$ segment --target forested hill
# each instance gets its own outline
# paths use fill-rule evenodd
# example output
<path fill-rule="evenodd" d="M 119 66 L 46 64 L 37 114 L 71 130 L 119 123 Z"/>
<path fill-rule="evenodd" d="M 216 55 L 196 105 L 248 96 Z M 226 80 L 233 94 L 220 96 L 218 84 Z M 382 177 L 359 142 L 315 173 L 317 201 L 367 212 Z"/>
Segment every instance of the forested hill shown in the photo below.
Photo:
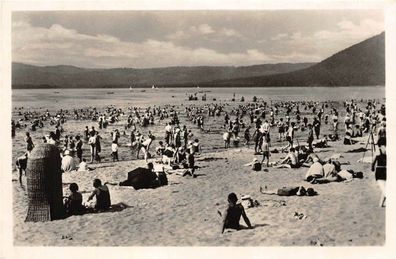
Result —
<path fill-rule="evenodd" d="M 385 34 L 384 32 L 345 49 L 314 65 L 300 70 L 275 75 L 259 76 L 248 78 L 242 78 L 230 80 L 218 80 L 208 85 L 215 86 L 254 87 L 277 86 L 357 86 L 380 85 L 385 85 Z"/>
<path fill-rule="evenodd" d="M 103 69 L 91 69 L 60 65 L 58 66 L 36 66 L 19 63 L 12 63 L 12 84 L 13 88 L 48 88 L 52 87 L 67 88 L 86 88 L 109 87 L 151 87 L 152 85 L 163 86 L 178 86 L 186 84 L 194 86 L 203 82 L 209 82 L 215 80 L 227 80 L 235 78 L 239 78 L 268 75 L 288 72 L 297 70 L 308 67 L 315 63 L 291 63 L 269 64 L 236 67 L 228 66 L 217 67 L 215 66 L 184 67 L 174 67 L 141 69 L 125 68 Z"/>

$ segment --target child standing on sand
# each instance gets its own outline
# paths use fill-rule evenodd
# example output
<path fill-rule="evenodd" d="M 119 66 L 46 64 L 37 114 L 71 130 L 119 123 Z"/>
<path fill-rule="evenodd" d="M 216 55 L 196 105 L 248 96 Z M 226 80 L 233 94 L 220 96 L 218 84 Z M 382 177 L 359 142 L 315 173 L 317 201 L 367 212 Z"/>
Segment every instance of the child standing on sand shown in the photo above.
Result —
<path fill-rule="evenodd" d="M 261 163 L 264 163 L 265 158 L 267 160 L 266 165 L 268 168 L 269 164 L 270 151 L 269 148 L 269 140 L 267 136 L 264 136 L 263 138 L 262 151 L 263 155 Z"/>

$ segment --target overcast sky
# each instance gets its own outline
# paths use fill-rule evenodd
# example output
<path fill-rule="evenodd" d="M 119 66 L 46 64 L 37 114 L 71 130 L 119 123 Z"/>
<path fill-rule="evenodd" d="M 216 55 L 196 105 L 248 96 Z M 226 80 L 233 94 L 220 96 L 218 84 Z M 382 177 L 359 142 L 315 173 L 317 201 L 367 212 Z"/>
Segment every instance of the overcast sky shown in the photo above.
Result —
<path fill-rule="evenodd" d="M 173 66 L 226 65 L 238 66 L 268 63 L 295 62 L 317 62 L 353 44 L 380 33 L 385 29 L 382 10 L 310 10 L 304 11 L 294 10 L 284 11 L 122 11 L 14 12 L 12 16 L 12 61 L 38 65 L 70 65 L 97 68 L 124 67 L 143 68 Z"/>

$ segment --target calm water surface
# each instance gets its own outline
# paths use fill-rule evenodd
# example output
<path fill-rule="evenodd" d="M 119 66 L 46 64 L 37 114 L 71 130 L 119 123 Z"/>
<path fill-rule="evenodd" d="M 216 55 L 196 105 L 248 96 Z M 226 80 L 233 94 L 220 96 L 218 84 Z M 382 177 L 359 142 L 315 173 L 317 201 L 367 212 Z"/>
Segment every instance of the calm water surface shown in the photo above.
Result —
<path fill-rule="evenodd" d="M 19 107 L 21 106 L 35 108 L 41 107 L 50 108 L 67 108 L 92 106 L 101 107 L 109 105 L 121 106 L 142 106 L 186 103 L 188 95 L 198 92 L 197 96 L 201 101 L 202 92 L 206 92 L 208 102 L 214 99 L 218 101 L 230 101 L 234 93 L 237 101 L 243 96 L 246 101 L 251 101 L 254 96 L 267 100 L 342 100 L 355 98 L 360 99 L 381 99 L 385 97 L 385 87 L 377 86 L 372 87 L 281 87 L 259 88 L 176 88 L 150 89 L 119 89 L 18 89 L 12 91 L 12 102 L 13 107 Z"/>

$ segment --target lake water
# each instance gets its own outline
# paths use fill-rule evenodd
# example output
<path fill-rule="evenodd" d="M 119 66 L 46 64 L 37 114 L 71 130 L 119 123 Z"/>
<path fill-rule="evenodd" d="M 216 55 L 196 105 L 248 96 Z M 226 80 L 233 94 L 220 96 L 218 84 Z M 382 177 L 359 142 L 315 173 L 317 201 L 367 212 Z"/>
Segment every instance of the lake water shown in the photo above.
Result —
<path fill-rule="evenodd" d="M 197 97 L 201 100 L 202 92 L 206 90 L 207 101 L 211 101 L 215 98 L 218 101 L 228 101 L 232 98 L 234 93 L 237 101 L 244 95 L 245 101 L 251 101 L 254 96 L 267 100 L 315 100 L 319 101 L 326 100 L 367 99 L 381 99 L 385 97 L 385 87 L 381 86 L 368 87 L 280 87 L 258 88 L 173 88 L 151 89 L 122 89 L 17 89 L 12 91 L 12 103 L 13 107 L 18 107 L 22 106 L 27 107 L 37 108 L 41 107 L 50 109 L 59 108 L 67 108 L 92 106 L 99 107 L 110 105 L 114 105 L 118 107 L 135 106 L 161 105 L 168 104 L 180 104 L 185 103 L 188 99 L 188 94 L 192 94 L 199 91 Z"/>
<path fill-rule="evenodd" d="M 222 148 L 224 144 L 222 138 L 224 117 L 213 117 L 205 121 L 205 126 L 210 132 L 202 132 L 186 118 L 181 105 L 199 104 L 213 102 L 214 97 L 218 103 L 227 101 L 230 105 L 227 109 L 239 103 L 230 102 L 234 94 L 238 102 L 243 95 L 246 102 L 251 101 L 256 96 L 266 101 L 291 100 L 308 100 L 321 101 L 325 100 L 342 101 L 348 99 L 383 99 L 385 95 L 385 87 L 339 87 L 335 88 L 325 87 L 275 87 L 271 88 L 181 88 L 147 89 L 135 89 L 131 91 L 127 89 L 45 89 L 13 90 L 12 95 L 13 107 L 21 107 L 39 110 L 47 109 L 54 111 L 61 108 L 65 109 L 82 108 L 91 106 L 100 109 L 111 104 L 124 109 L 130 106 L 138 106 L 142 107 L 156 105 L 173 104 L 179 107 L 181 123 L 193 131 L 195 137 L 199 138 L 204 151 L 211 151 Z M 84 120 L 78 121 L 71 119 L 64 123 L 65 135 L 82 135 L 85 126 L 97 127 L 97 122 Z M 105 161 L 110 161 L 109 150 L 111 143 L 111 131 L 115 128 L 119 128 L 123 132 L 126 116 L 122 116 L 120 122 L 100 131 L 103 141 Z M 16 136 L 13 140 L 13 160 L 24 152 L 25 147 L 24 136 L 26 129 L 22 128 L 16 132 Z M 139 128 L 140 132 L 145 135 L 150 131 L 157 137 L 153 146 L 157 146 L 157 141 L 163 138 L 163 131 L 166 121 L 160 121 L 156 120 L 155 125 L 145 128 Z M 128 142 L 129 132 L 121 137 L 119 152 L 121 160 L 133 158 L 131 150 L 124 144 Z M 43 128 L 39 128 L 31 133 L 34 143 L 40 143 L 43 136 L 54 130 L 54 126 L 47 125 Z M 207 102 L 199 101 L 188 101 L 188 95 L 193 93 L 200 91 L 197 95 L 200 101 L 204 90 L 207 96 Z M 323 125 L 322 134 L 328 134 L 331 125 Z M 305 139 L 305 133 L 297 132 L 296 138 Z M 13 109 L 13 118 L 18 120 L 18 110 Z M 84 145 L 84 154 L 89 154 L 88 145 Z M 340 109 L 340 116 L 344 116 L 344 109 Z"/>

